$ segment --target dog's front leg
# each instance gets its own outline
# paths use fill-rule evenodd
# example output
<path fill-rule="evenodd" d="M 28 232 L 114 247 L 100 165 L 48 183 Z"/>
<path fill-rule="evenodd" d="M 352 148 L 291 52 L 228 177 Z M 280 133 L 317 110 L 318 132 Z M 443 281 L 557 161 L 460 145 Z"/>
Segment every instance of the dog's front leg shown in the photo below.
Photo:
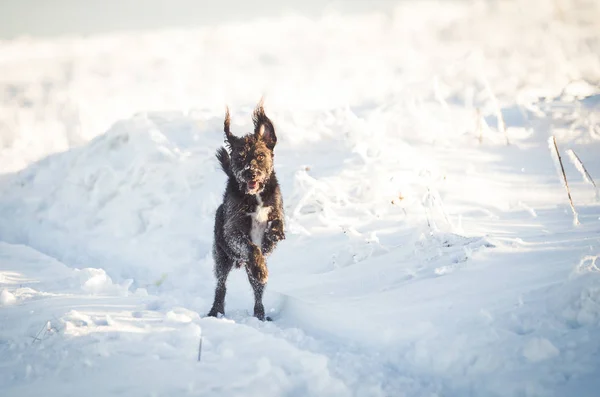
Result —
<path fill-rule="evenodd" d="M 233 258 L 236 258 L 246 263 L 251 275 L 262 284 L 266 284 L 268 277 L 268 271 L 263 253 L 262 253 L 260 248 L 251 241 L 247 233 L 245 233 L 237 227 L 232 227 L 227 230 L 227 250 Z"/>
<path fill-rule="evenodd" d="M 264 305 L 263 307 L 262 298 L 265 285 L 268 279 L 268 271 L 263 253 L 260 248 L 251 241 L 246 234 L 236 232 L 230 240 L 229 246 L 231 251 L 235 253 L 236 257 L 246 262 L 246 271 L 251 285 L 253 289 L 255 299 L 254 312 L 254 316 L 261 320 L 265 321 Z"/>
<path fill-rule="evenodd" d="M 252 253 L 251 252 L 252 258 L 248 263 L 249 269 L 252 276 L 260 283 L 264 285 L 268 279 L 268 270 L 264 256 L 259 247 L 254 244 L 250 242 Z"/>

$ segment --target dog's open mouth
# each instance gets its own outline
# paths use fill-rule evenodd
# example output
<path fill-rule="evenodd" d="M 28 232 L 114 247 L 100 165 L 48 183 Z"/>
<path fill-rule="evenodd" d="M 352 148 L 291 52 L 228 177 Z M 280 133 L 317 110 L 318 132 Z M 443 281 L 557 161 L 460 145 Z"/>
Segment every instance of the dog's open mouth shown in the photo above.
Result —
<path fill-rule="evenodd" d="M 259 182 L 256 180 L 251 180 L 247 182 L 247 186 L 248 192 L 252 193 L 257 191 L 259 188 Z"/>

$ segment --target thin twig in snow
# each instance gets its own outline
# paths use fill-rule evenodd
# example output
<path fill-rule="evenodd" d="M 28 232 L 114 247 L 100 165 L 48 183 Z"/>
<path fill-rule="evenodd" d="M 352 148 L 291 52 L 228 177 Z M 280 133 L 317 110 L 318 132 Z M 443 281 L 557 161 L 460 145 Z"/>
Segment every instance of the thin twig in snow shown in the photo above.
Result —
<path fill-rule="evenodd" d="M 558 170 L 562 175 L 563 182 L 568 195 L 569 201 L 574 217 L 573 221 L 575 225 L 579 225 L 578 215 L 574 206 L 568 184 L 566 175 L 555 137 L 556 136 L 551 136 L 548 141 L 549 148 L 555 160 L 555 164 Z"/>
<path fill-rule="evenodd" d="M 41 335 L 42 331 L 46 331 L 47 333 L 47 321 L 40 330 L 36 335 L 37 336 L 32 337 L 33 339 L 32 344 L 36 342 L 37 341 L 41 341 L 43 337 L 46 334 L 44 333 L 40 339 L 40 333 Z"/>
<path fill-rule="evenodd" d="M 595 182 L 592 177 L 589 173 L 581 160 L 573 150 L 569 149 L 567 153 L 571 161 L 582 176 L 585 181 L 593 186 L 595 190 L 595 194 L 596 200 L 600 200 L 600 192 Z"/>
<path fill-rule="evenodd" d="M 482 133 L 483 135 L 482 118 L 481 112 L 479 108 L 477 108 L 476 111 L 476 124 L 475 129 L 477 137 L 478 135 L 479 144 L 482 144 L 483 138 Z"/>
<path fill-rule="evenodd" d="M 202 347 L 203 337 L 202 328 L 200 328 L 200 337 L 198 353 L 198 362 L 202 361 L 201 360 Z"/>
<path fill-rule="evenodd" d="M 509 140 L 505 122 L 500 108 L 499 103 L 494 93 L 488 80 L 485 75 L 482 75 L 482 80 L 484 84 L 487 93 L 494 107 L 496 115 L 497 121 L 497 127 L 499 131 L 504 134 L 506 141 L 506 145 L 511 145 Z"/>
<path fill-rule="evenodd" d="M 581 259 L 579 264 L 576 268 L 580 271 L 599 272 L 600 272 L 600 267 L 599 269 L 596 263 L 596 262 L 600 255 L 596 256 L 585 256 Z"/>
<path fill-rule="evenodd" d="M 201 360 L 202 344 L 203 338 L 204 337 L 200 336 L 199 348 L 198 355 L 198 361 L 202 361 Z"/>

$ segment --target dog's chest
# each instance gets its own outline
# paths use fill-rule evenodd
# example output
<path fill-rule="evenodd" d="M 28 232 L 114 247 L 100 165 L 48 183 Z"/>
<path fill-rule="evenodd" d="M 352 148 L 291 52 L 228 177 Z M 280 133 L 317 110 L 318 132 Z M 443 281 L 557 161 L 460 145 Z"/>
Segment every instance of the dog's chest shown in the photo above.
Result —
<path fill-rule="evenodd" d="M 268 217 L 272 207 L 264 206 L 262 201 L 259 195 L 257 195 L 257 199 L 258 203 L 256 207 L 254 212 L 250 213 L 249 214 L 251 218 L 252 222 L 250 233 L 251 241 L 255 244 L 260 247 L 262 243 L 265 231 L 268 225 Z"/>

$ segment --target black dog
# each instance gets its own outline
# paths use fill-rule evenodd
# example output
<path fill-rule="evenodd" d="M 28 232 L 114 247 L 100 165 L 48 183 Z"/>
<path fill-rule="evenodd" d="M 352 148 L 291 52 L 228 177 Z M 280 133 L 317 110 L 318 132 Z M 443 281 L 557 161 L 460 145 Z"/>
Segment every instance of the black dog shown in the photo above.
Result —
<path fill-rule="evenodd" d="M 265 259 L 274 249 L 278 241 L 285 239 L 283 205 L 280 189 L 273 167 L 273 151 L 277 140 L 272 122 L 266 115 L 261 101 L 253 113 L 254 132 L 242 137 L 236 137 L 230 131 L 230 116 L 227 108 L 224 124 L 226 143 L 230 153 L 224 148 L 220 148 L 216 155 L 228 179 L 222 203 L 217 209 L 215 218 L 213 255 L 215 263 L 214 271 L 217 281 L 214 303 L 207 316 L 215 316 L 219 313 L 224 314 L 224 303 L 226 292 L 226 279 L 233 266 L 240 267 L 245 266 L 249 281 L 253 289 L 255 301 L 254 316 L 262 320 L 266 319 L 262 299 L 264 288 L 268 278 L 268 271 Z"/>

